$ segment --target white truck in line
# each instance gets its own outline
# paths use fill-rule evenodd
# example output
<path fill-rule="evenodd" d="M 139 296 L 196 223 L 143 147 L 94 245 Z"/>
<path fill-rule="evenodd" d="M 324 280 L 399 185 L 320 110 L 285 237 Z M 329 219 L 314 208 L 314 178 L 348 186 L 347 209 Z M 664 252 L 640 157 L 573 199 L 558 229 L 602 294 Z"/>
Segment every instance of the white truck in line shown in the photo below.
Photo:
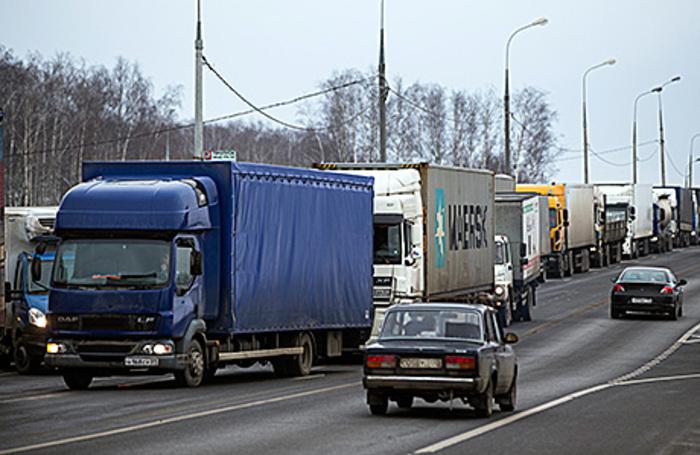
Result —
<path fill-rule="evenodd" d="M 651 252 L 651 244 L 654 233 L 654 196 L 651 184 L 639 184 L 614 183 L 610 184 L 596 184 L 596 189 L 604 195 L 608 204 L 627 204 L 629 208 L 628 226 L 627 233 L 623 245 L 623 256 L 627 258 L 636 258 L 640 256 L 645 256 Z"/>
<path fill-rule="evenodd" d="M 521 193 L 497 193 L 495 201 L 496 213 L 496 225 L 495 296 L 502 322 L 506 327 L 514 320 L 530 321 L 532 317 L 532 308 L 536 303 L 536 289 L 544 278 L 544 270 L 542 260 L 543 254 L 547 254 L 549 245 L 548 210 L 546 198 L 535 194 Z M 542 236 L 543 230 L 547 235 Z"/>
<path fill-rule="evenodd" d="M 371 337 L 377 336 L 385 311 L 391 304 L 436 301 L 470 302 L 492 297 L 494 288 L 494 202 L 495 186 L 494 175 L 491 171 L 431 165 L 426 163 L 397 165 L 373 163 L 369 164 L 324 163 L 314 165 L 319 169 L 374 177 L 374 295 L 375 315 Z"/>

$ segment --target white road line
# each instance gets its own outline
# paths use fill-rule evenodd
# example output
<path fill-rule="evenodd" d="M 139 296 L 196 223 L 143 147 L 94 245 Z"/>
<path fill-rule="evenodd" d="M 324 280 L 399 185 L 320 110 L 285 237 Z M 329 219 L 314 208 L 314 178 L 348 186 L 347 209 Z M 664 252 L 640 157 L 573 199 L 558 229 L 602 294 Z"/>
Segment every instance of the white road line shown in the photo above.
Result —
<path fill-rule="evenodd" d="M 700 373 L 693 373 L 695 374 L 675 375 L 671 376 L 655 377 L 624 381 L 613 384 L 616 386 L 624 386 L 642 384 L 669 381 L 691 379 L 696 379 L 700 378 Z"/>
<path fill-rule="evenodd" d="M 274 403 L 295 399 L 351 387 L 358 385 L 360 383 L 350 383 L 322 388 L 278 397 L 233 405 L 202 411 L 166 418 L 151 421 L 129 426 L 78 436 L 61 439 L 6 449 L 0 449 L 0 455 L 19 453 L 34 450 L 44 449 L 102 438 L 106 437 L 185 421 L 239 410 Z"/>
<path fill-rule="evenodd" d="M 668 348 L 656 357 L 631 373 L 621 376 L 609 382 L 578 391 L 528 409 L 457 435 L 435 443 L 420 449 L 414 453 L 419 454 L 434 453 L 482 435 L 534 415 L 569 402 L 575 399 L 619 385 L 631 385 L 640 381 L 652 382 L 645 379 L 633 381 L 631 379 L 646 372 L 667 358 L 700 329 L 700 322 L 686 332 Z M 657 381 L 662 379 L 656 377 Z"/>
<path fill-rule="evenodd" d="M 64 396 L 68 393 L 71 393 L 67 390 L 63 391 L 43 394 L 30 395 L 11 398 L 5 399 L 0 400 L 0 404 L 4 404 L 17 402 L 24 401 L 43 400 L 43 399 L 55 397 L 60 396 Z"/>

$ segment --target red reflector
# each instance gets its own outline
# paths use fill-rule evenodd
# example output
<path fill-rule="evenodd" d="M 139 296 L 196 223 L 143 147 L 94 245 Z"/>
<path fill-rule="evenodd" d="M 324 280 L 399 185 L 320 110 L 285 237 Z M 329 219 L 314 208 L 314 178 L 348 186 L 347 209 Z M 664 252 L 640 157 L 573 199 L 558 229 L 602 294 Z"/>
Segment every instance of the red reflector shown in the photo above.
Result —
<path fill-rule="evenodd" d="M 674 290 L 673 289 L 671 286 L 665 286 L 661 289 L 660 293 L 663 294 L 672 294 Z"/>
<path fill-rule="evenodd" d="M 445 362 L 446 368 L 451 369 L 475 369 L 475 358 L 470 356 L 445 356 Z"/>
<path fill-rule="evenodd" d="M 396 355 L 367 355 L 366 366 L 369 368 L 394 368 L 396 364 Z"/>
<path fill-rule="evenodd" d="M 623 286 L 619 284 L 615 284 L 614 289 L 613 287 L 613 292 L 624 292 L 625 290 Z"/>

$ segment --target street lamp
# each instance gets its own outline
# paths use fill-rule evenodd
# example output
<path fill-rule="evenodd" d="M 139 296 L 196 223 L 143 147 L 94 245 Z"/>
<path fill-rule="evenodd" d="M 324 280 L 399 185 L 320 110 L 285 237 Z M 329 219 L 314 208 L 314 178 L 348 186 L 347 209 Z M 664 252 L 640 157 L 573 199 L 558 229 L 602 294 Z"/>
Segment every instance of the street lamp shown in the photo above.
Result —
<path fill-rule="evenodd" d="M 587 98 L 586 79 L 589 73 L 594 70 L 606 66 L 616 64 L 616 59 L 610 59 L 590 67 L 584 72 L 582 80 L 582 111 L 583 133 L 584 164 L 584 183 L 589 183 L 589 165 L 588 142 L 587 113 L 586 102 Z"/>
<path fill-rule="evenodd" d="M 700 160 L 700 159 L 693 159 L 693 149 L 694 151 L 693 145 L 696 138 L 700 137 L 700 133 L 696 133 L 696 134 L 692 136 L 690 141 L 689 162 L 689 174 L 688 187 L 691 188 L 693 187 L 693 163 Z"/>
<path fill-rule="evenodd" d="M 637 107 L 639 100 L 643 97 L 660 91 L 662 87 L 656 87 L 652 89 L 641 93 L 635 98 L 634 104 L 633 119 L 632 142 L 632 168 L 633 170 L 632 183 L 636 184 L 638 179 L 637 176 Z"/>
<path fill-rule="evenodd" d="M 666 186 L 665 152 L 665 146 L 663 125 L 662 102 L 661 93 L 665 87 L 673 83 L 680 81 L 681 77 L 680 76 L 676 76 L 655 89 L 654 90 L 658 96 L 658 106 L 659 128 L 660 157 L 661 165 L 661 185 Z"/>
<path fill-rule="evenodd" d="M 510 130 L 510 113 L 509 100 L 510 96 L 509 91 L 509 48 L 512 40 L 516 34 L 529 28 L 537 26 L 543 26 L 548 23 L 548 19 L 544 17 L 534 20 L 534 21 L 515 30 L 509 37 L 506 44 L 505 63 L 504 118 L 505 140 L 505 174 L 510 175 L 511 171 Z"/>

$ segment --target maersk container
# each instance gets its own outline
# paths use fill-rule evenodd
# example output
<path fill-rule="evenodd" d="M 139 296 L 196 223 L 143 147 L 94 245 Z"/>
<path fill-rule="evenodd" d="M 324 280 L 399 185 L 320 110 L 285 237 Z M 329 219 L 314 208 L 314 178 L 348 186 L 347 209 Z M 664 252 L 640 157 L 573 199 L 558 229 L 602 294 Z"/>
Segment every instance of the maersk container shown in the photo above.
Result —
<path fill-rule="evenodd" d="M 57 215 L 56 234 L 61 237 L 49 302 L 51 340 L 47 363 L 60 369 L 69 388 L 86 388 L 95 374 L 138 371 L 173 372 L 181 385 L 195 386 L 226 362 L 248 366 L 259 360 L 269 360 L 280 375 L 307 374 L 315 357 L 341 355 L 343 346 L 356 349 L 368 337 L 372 314 L 372 179 L 363 177 L 265 165 L 224 162 L 172 162 L 86 163 L 83 168 L 83 182 L 72 188 L 63 198 Z"/>

